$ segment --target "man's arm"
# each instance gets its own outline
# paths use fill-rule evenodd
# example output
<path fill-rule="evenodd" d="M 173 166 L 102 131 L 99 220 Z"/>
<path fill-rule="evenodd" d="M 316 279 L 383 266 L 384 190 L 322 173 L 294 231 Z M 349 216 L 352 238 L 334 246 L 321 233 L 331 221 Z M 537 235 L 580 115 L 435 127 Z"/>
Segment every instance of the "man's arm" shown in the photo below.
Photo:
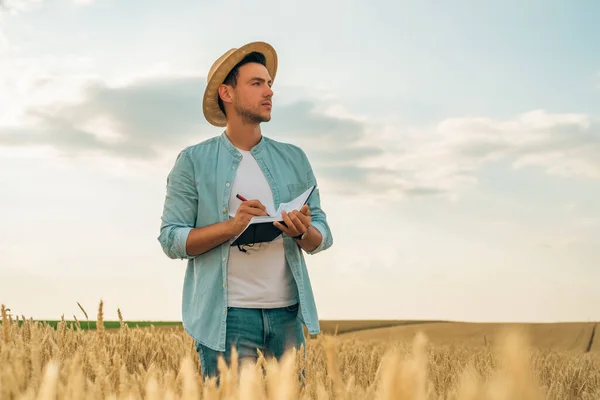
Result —
<path fill-rule="evenodd" d="M 195 183 L 193 166 L 188 154 L 184 149 L 179 155 L 167 179 L 167 189 L 162 218 L 162 222 L 158 239 L 165 253 L 169 258 L 176 259 L 192 258 L 209 251 L 241 233 L 252 217 L 259 215 L 266 215 L 265 207 L 256 200 L 246 201 L 239 207 L 234 218 L 203 227 L 195 228 L 198 206 L 198 195 Z"/>
<path fill-rule="evenodd" d="M 200 228 L 196 228 L 190 231 L 186 245 L 186 250 L 188 254 L 193 255 L 201 254 L 210 250 L 233 238 L 242 233 L 245 228 L 253 217 L 267 215 L 266 208 L 259 200 L 249 200 L 242 203 L 233 218 L 223 222 Z"/>
<path fill-rule="evenodd" d="M 311 217 L 311 226 L 309 236 L 303 241 L 297 241 L 300 246 L 310 255 L 316 254 L 331 247 L 333 243 L 333 236 L 329 224 L 327 220 L 327 216 L 321 206 L 321 202 L 320 193 L 317 180 L 314 173 L 308 157 L 304 153 L 304 158 L 307 171 L 307 178 L 309 182 L 313 182 L 316 186 L 307 203 Z"/>
<path fill-rule="evenodd" d="M 166 193 L 161 221 L 160 232 L 158 239 L 164 252 L 169 258 L 176 259 L 182 259 L 195 257 L 187 252 L 187 247 L 188 236 L 194 228 L 197 216 L 198 204 L 198 195 L 195 183 L 193 166 L 186 149 L 179 153 L 179 154 L 167 178 Z"/>
<path fill-rule="evenodd" d="M 277 221 L 273 224 L 289 236 L 293 237 L 303 234 L 308 227 L 307 235 L 304 240 L 295 239 L 299 246 L 309 254 L 316 254 L 331 247 L 333 243 L 333 239 L 329 225 L 327 221 L 326 213 L 322 210 L 319 190 L 318 186 L 316 186 L 306 205 L 302 207 L 300 211 L 295 211 L 291 213 L 283 215 L 285 226 Z M 305 154 L 304 156 L 305 166 L 307 173 L 307 180 L 317 185 L 317 180 L 314 174 L 311 166 Z"/>
<path fill-rule="evenodd" d="M 159 237 L 158 238 L 163 250 L 168 257 L 174 259 L 189 259 L 205 252 L 229 240 L 233 235 L 233 225 L 228 221 L 216 223 L 207 227 L 195 228 L 198 206 L 198 195 L 195 183 L 193 165 L 186 150 L 183 150 L 178 156 L 172 169 L 167 178 L 167 186 Z"/>
<path fill-rule="evenodd" d="M 231 220 L 217 223 L 205 227 L 195 228 L 189 232 L 186 243 L 186 253 L 192 257 L 205 253 L 229 240 L 235 236 Z"/>
<path fill-rule="evenodd" d="M 299 238 L 295 239 L 299 246 L 309 254 L 316 254 L 316 252 L 321 251 L 330 247 L 331 243 L 326 242 L 320 230 L 316 228 L 312 221 L 311 212 L 308 205 L 304 205 L 299 211 L 295 210 L 290 213 L 283 212 L 283 224 L 279 222 L 274 222 L 274 225 L 287 235 L 291 237 L 303 236 L 306 232 L 304 239 Z"/>
<path fill-rule="evenodd" d="M 308 229 L 306 237 L 302 240 L 298 239 L 296 240 L 299 246 L 309 254 L 313 253 L 323 242 L 323 236 L 319 230 L 310 225 Z"/>

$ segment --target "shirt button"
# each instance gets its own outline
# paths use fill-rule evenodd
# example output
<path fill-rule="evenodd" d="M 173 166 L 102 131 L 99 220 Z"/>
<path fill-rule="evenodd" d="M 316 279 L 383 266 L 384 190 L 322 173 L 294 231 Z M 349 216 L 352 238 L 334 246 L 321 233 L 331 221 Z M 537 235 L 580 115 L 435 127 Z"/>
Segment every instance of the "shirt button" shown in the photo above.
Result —
<path fill-rule="evenodd" d="M 226 186 L 229 187 L 230 185 L 229 181 L 228 183 L 227 181 Z"/>
<path fill-rule="evenodd" d="M 227 208 L 223 208 L 223 212 L 226 213 L 227 212 Z"/>
<path fill-rule="evenodd" d="M 226 262 L 227 259 L 225 257 L 221 260 L 224 262 Z"/>

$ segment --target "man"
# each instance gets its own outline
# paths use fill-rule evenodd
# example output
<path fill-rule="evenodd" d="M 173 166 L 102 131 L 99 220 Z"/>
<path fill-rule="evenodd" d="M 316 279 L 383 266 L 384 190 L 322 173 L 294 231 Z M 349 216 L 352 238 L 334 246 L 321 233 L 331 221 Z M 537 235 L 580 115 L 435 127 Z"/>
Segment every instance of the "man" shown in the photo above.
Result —
<path fill-rule="evenodd" d="M 332 235 L 324 212 L 321 208 L 318 187 L 314 190 L 307 203 L 299 210 L 283 215 L 283 223 L 273 223 L 282 233 L 275 240 L 241 247 L 232 246 L 232 242 L 240 235 L 253 217 L 273 214 L 280 203 L 292 200 L 317 183 L 310 164 L 304 152 L 297 146 L 276 141 L 261 135 L 260 123 L 270 121 L 273 95 L 272 85 L 277 71 L 277 54 L 271 45 L 263 42 L 254 42 L 225 53 L 210 68 L 203 101 L 203 113 L 208 122 L 217 127 L 226 127 L 221 134 L 181 150 L 167 179 L 167 189 L 158 241 L 169 258 L 187 260 L 182 303 L 183 326 L 195 341 L 204 377 L 218 376 L 217 361 L 221 355 L 229 365 L 232 346 L 236 347 L 240 360 L 256 361 L 258 348 L 268 357 L 280 358 L 288 349 L 305 344 L 302 323 L 312 335 L 320 332 L 317 310 L 303 253 L 316 254 L 332 246 Z"/>

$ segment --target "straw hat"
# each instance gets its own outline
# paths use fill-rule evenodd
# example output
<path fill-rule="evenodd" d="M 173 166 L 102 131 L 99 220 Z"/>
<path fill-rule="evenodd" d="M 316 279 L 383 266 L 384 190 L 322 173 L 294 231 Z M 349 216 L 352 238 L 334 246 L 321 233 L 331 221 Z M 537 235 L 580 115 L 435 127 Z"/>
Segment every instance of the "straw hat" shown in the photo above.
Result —
<path fill-rule="evenodd" d="M 218 88 L 223 82 L 231 70 L 248 54 L 254 52 L 260 52 L 266 57 L 266 67 L 273 81 L 277 71 L 278 60 L 276 50 L 270 44 L 263 42 L 251 42 L 239 48 L 233 48 L 229 50 L 214 62 L 208 73 L 207 82 L 203 99 L 203 113 L 208 122 L 217 127 L 225 127 L 227 122 L 226 117 L 219 107 L 218 100 Z"/>

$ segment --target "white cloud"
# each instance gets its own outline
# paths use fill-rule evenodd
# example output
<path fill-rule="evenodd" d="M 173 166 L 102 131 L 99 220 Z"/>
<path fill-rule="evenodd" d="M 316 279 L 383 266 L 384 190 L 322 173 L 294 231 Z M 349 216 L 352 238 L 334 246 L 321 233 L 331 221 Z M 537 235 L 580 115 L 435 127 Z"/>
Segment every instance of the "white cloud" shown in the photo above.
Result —
<path fill-rule="evenodd" d="M 540 110 L 533 110 L 506 120 L 478 117 L 449 118 L 431 127 L 401 127 L 390 125 L 379 125 L 365 116 L 355 116 L 338 104 L 326 100 L 321 104 L 303 100 L 279 106 L 276 117 L 267 128 L 306 147 L 325 181 L 339 192 L 356 194 L 404 197 L 442 195 L 455 201 L 463 186 L 477 184 L 476 174 L 486 164 L 497 161 L 509 161 L 515 170 L 530 167 L 538 168 L 551 175 L 600 179 L 600 126 L 594 117 L 582 114 L 553 114 Z M 134 138 L 139 130 L 145 134 L 133 140 L 138 145 L 134 149 L 129 142 L 118 152 L 124 157 L 143 150 L 145 140 L 163 138 L 162 133 L 148 135 L 154 128 L 148 125 L 148 115 L 153 115 L 157 104 L 172 105 L 185 104 L 187 108 L 178 106 L 170 114 L 180 136 L 204 126 L 198 109 L 203 78 L 173 73 L 170 65 L 157 66 L 141 79 L 130 77 L 116 85 L 80 73 L 91 60 L 74 56 L 68 59 L 46 59 L 43 63 L 32 59 L 14 60 L 10 63 L 0 61 L 0 105 L 0 126 L 21 126 L 34 115 L 49 126 L 29 125 L 54 134 L 45 143 L 68 148 L 93 148 L 118 150 L 120 141 L 128 136 Z M 27 145 L 27 139 L 5 138 L 4 143 Z M 57 75 L 51 70 L 61 70 L 61 75 Z"/>
<path fill-rule="evenodd" d="M 95 79 L 94 75 L 85 74 L 81 72 L 91 64 L 91 60 L 85 57 L 74 55 L 67 57 L 6 57 L 0 60 L 0 126 L 16 126 L 24 124 L 26 109 L 59 103 L 77 103 L 83 100 L 83 91 L 85 84 Z"/>
<path fill-rule="evenodd" d="M 529 166 L 540 168 L 548 174 L 566 177 L 580 177 L 600 180 L 600 122 L 591 116 L 580 114 L 551 114 L 541 110 L 534 110 L 507 120 L 496 120 L 488 118 L 455 118 L 444 120 L 431 129 L 417 129 L 395 130 L 395 137 L 390 134 L 391 128 L 383 130 L 382 138 L 386 138 L 382 145 L 385 155 L 368 160 L 368 166 L 386 168 L 395 173 L 395 184 L 399 184 L 407 189 L 430 188 L 432 192 L 455 192 L 461 185 L 477 184 L 475 173 L 487 163 L 504 160 L 509 161 L 515 170 Z"/>
<path fill-rule="evenodd" d="M 368 116 L 358 116 L 352 113 L 345 108 L 339 104 L 334 104 L 329 105 L 324 108 L 322 112 L 324 115 L 336 118 L 352 120 L 357 122 L 364 123 L 368 122 Z"/>
<path fill-rule="evenodd" d="M 85 101 L 85 91 L 91 85 L 101 84 L 110 87 L 120 87 L 134 85 L 141 81 L 167 79 L 174 76 L 181 77 L 196 76 L 199 72 L 177 69 L 168 63 L 150 65 L 146 70 L 124 71 L 118 76 L 109 79 L 99 73 L 99 65 L 94 58 L 82 55 L 73 54 L 59 57 L 50 55 L 34 57 L 0 57 L 0 127 L 23 125 L 26 121 L 27 110 L 37 108 L 52 109 L 61 106 L 80 104 Z M 2 52 L 3 35 L 0 28 L 0 56 Z M 5 38 L 7 45 L 9 39 Z"/>

